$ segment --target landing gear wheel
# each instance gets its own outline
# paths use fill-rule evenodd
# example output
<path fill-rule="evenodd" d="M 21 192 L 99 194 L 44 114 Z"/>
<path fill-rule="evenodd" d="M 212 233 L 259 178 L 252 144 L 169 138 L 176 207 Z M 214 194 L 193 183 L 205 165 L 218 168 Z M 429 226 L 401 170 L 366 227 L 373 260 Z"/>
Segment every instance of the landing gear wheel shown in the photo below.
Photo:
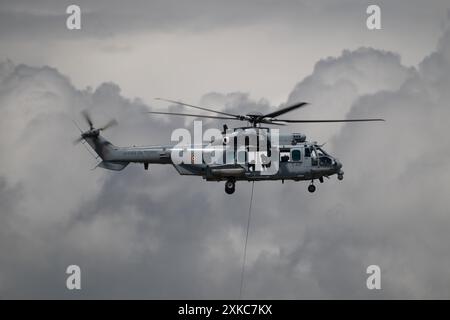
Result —
<path fill-rule="evenodd" d="M 228 180 L 225 184 L 225 192 L 228 194 L 233 194 L 235 191 L 235 181 L 231 180 Z"/>
<path fill-rule="evenodd" d="M 316 189 L 316 187 L 312 184 L 308 186 L 308 190 L 310 193 L 314 193 Z"/>
<path fill-rule="evenodd" d="M 343 180 L 344 177 L 343 174 L 338 174 L 337 178 L 339 179 L 337 180 Z"/>

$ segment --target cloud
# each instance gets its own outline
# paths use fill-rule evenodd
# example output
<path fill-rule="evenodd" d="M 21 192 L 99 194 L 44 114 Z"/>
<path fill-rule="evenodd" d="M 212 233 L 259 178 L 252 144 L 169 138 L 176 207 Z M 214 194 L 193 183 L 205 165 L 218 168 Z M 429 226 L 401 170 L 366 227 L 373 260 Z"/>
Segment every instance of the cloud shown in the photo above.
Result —
<path fill-rule="evenodd" d="M 225 197 L 222 184 L 207 184 L 196 178 L 181 179 L 171 166 L 151 167 L 149 173 L 140 167 L 131 167 L 125 172 L 114 174 L 102 170 L 88 171 L 96 163 L 81 146 L 74 147 L 71 142 L 79 135 L 70 118 L 75 118 L 81 126 L 86 127 L 79 117 L 80 110 L 90 109 L 96 124 L 100 125 L 113 116 L 119 120 L 121 130 L 106 132 L 106 137 L 116 144 L 168 143 L 172 129 L 186 126 L 182 118 L 165 119 L 143 115 L 147 108 L 138 100 L 130 100 L 121 96 L 119 87 L 111 83 L 104 83 L 96 89 L 77 90 L 57 70 L 48 67 L 38 68 L 14 64 L 8 60 L 0 65 L 1 96 L 1 147 L 6 151 L 0 157 L 1 169 L 0 173 L 2 194 L 1 217 L 2 252 L 11 252 L 0 257 L 0 294 L 4 297 L 72 297 L 65 287 L 65 268 L 72 263 L 79 264 L 86 275 L 81 297 L 150 297 L 157 298 L 221 296 L 223 285 L 238 271 L 238 263 L 224 264 L 227 260 L 238 261 L 240 257 L 236 236 L 241 230 L 239 199 L 245 199 L 245 193 L 236 197 L 237 203 L 226 207 L 236 211 L 223 215 Z M 247 96 L 236 93 L 232 96 L 243 101 Z M 127 282 L 126 288 L 120 289 Z"/>
<path fill-rule="evenodd" d="M 171 166 L 151 166 L 148 172 L 133 164 L 120 173 L 90 169 L 96 163 L 83 147 L 71 145 L 78 133 L 71 119 L 86 127 L 78 113 L 87 108 L 99 126 L 115 116 L 121 125 L 104 133 L 116 145 L 168 143 L 172 129 L 192 125 L 183 118 L 149 117 L 142 113 L 149 109 L 141 100 L 124 98 L 118 85 L 107 82 L 96 88 L 78 89 L 55 68 L 18 65 L 6 60 L 0 66 L 0 149 L 0 222 L 0 296 L 7 298 L 236 298 L 239 291 L 243 238 L 251 184 L 239 183 L 233 196 L 224 195 L 222 183 L 205 182 L 197 177 L 180 177 Z M 295 131 L 305 131 L 311 139 L 330 140 L 327 149 L 344 163 L 345 178 L 342 183 L 334 179 L 319 185 L 315 195 L 307 193 L 305 183 L 256 183 L 253 219 L 250 232 L 248 265 L 245 280 L 244 297 L 254 298 L 448 298 L 449 294 L 448 216 L 448 159 L 450 146 L 446 140 L 450 77 L 450 35 L 447 31 L 435 50 L 416 68 L 404 67 L 398 54 L 369 48 L 344 51 L 341 56 L 318 61 L 312 74 L 296 85 L 286 103 L 301 99 L 314 103 L 291 117 L 385 117 L 387 123 L 361 125 L 293 127 Z M 216 93 L 204 95 L 200 104 L 218 106 L 232 112 L 243 113 L 256 109 L 263 112 L 273 108 L 266 99 L 254 100 L 246 92 Z M 82 268 L 82 291 L 73 293 L 65 288 L 65 268 L 72 263 Z M 365 288 L 366 266 L 377 263 L 382 269 L 382 291 L 372 292 Z M 207 126 L 218 126 L 219 122 L 208 122 Z"/>
<path fill-rule="evenodd" d="M 446 244 L 450 240 L 445 226 L 450 222 L 448 215 L 449 203 L 445 192 L 449 189 L 448 160 L 450 145 L 445 138 L 447 130 L 446 120 L 450 116 L 448 87 L 450 83 L 448 73 L 450 52 L 448 48 L 450 32 L 446 32 L 439 43 L 437 50 L 423 60 L 417 69 L 406 69 L 388 59 L 381 60 L 388 64 L 378 66 L 378 70 L 387 79 L 403 80 L 387 86 L 380 86 L 378 90 L 363 91 L 356 95 L 348 114 L 348 118 L 381 115 L 388 121 L 380 126 L 358 126 L 346 124 L 333 140 L 333 153 L 338 154 L 343 162 L 346 175 L 344 185 L 333 186 L 333 191 L 316 200 L 313 196 L 306 205 L 308 214 L 296 219 L 298 223 L 292 222 L 299 230 L 298 244 L 289 243 L 278 253 L 270 255 L 261 254 L 249 272 L 252 276 L 253 292 L 260 292 L 259 297 L 276 297 L 281 295 L 290 297 L 317 298 L 449 298 L 449 274 L 445 267 L 449 263 Z M 369 292 L 365 287 L 365 268 L 372 264 L 380 265 L 382 272 L 382 292 Z M 356 61 L 352 58 L 350 65 L 345 66 L 343 79 L 351 82 L 355 72 Z M 335 64 L 345 63 L 347 54 L 329 64 L 330 72 Z M 342 74 L 335 69 L 323 82 L 338 78 Z M 317 66 L 311 78 L 319 78 Z M 357 82 L 363 88 L 367 78 Z M 382 53 L 373 53 L 372 58 L 380 57 Z M 282 284 L 277 292 L 275 283 Z M 340 86 L 336 82 L 331 90 Z M 372 80 L 372 72 L 367 75 Z M 373 85 L 367 88 L 375 89 Z"/>
<path fill-rule="evenodd" d="M 402 65 L 398 54 L 370 48 L 360 48 L 354 51 L 344 50 L 340 57 L 329 57 L 316 63 L 312 74 L 297 84 L 290 94 L 287 103 L 291 104 L 301 101 L 308 101 L 312 105 L 298 113 L 302 118 L 309 119 L 319 118 L 326 119 L 344 119 L 351 107 L 361 96 L 368 95 L 387 90 L 393 91 L 398 90 L 405 81 L 414 74 L 414 68 L 408 68 Z M 303 130 L 307 130 L 308 134 L 323 142 L 327 141 L 340 125 L 314 125 L 302 125 Z M 363 117 L 381 117 L 381 115 L 369 109 Z"/>

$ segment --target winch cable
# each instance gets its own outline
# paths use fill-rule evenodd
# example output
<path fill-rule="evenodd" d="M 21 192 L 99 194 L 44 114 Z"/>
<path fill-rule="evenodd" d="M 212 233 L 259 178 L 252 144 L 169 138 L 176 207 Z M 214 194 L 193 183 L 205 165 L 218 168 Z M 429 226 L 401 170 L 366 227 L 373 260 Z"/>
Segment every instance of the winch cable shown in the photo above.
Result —
<path fill-rule="evenodd" d="M 241 300 L 242 296 L 243 286 L 244 282 L 244 278 L 246 259 L 247 251 L 247 247 L 251 218 L 252 204 L 253 200 L 254 188 L 254 181 L 252 181 L 252 185 L 251 192 L 250 202 L 248 214 L 248 218 L 246 232 L 244 248 L 243 256 L 243 260 L 241 274 L 240 288 L 239 295 L 239 300 Z"/>

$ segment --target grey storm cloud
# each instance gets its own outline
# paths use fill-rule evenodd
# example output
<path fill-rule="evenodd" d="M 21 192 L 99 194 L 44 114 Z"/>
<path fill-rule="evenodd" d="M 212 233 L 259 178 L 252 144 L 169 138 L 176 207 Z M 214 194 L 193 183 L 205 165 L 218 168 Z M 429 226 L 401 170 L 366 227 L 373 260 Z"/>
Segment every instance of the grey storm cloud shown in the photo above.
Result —
<path fill-rule="evenodd" d="M 406 67 L 401 64 L 401 58 L 398 54 L 364 47 L 353 51 L 345 50 L 339 58 L 329 57 L 318 62 L 315 66 L 312 74 L 308 76 L 295 86 L 288 98 L 287 103 L 292 104 L 298 101 L 306 101 L 311 103 L 310 107 L 303 109 L 300 115 L 305 118 L 341 118 L 345 116 L 359 97 L 386 90 L 397 90 L 413 73 L 415 69 Z M 320 141 L 326 142 L 336 130 L 336 126 L 326 126 L 325 125 L 304 125 L 303 129 Z M 369 110 L 364 116 L 378 118 L 378 110 Z"/>
<path fill-rule="evenodd" d="M 206 182 L 197 177 L 180 177 L 171 166 L 151 166 L 148 172 L 133 164 L 121 172 L 90 170 L 96 162 L 81 145 L 73 147 L 72 142 L 79 133 L 71 119 L 85 128 L 79 112 L 88 108 L 98 126 L 115 117 L 121 125 L 105 132 L 105 137 L 117 145 L 138 145 L 168 142 L 173 128 L 191 127 L 191 122 L 181 118 L 150 117 L 143 112 L 153 108 L 139 100 L 124 98 L 117 84 L 105 83 L 96 88 L 78 89 L 55 68 L 36 67 L 4 61 L 0 66 L 0 191 L 0 297 L 9 298 L 238 298 L 243 239 L 250 194 L 250 183 L 240 183 L 233 197 L 224 194 L 222 183 Z M 291 117 L 385 117 L 387 123 L 337 126 L 291 127 L 292 131 L 304 131 L 311 139 L 330 140 L 326 149 L 343 162 L 346 174 L 343 182 L 333 179 L 319 186 L 315 194 L 306 193 L 306 183 L 256 183 L 244 292 L 245 298 L 446 298 L 450 297 L 449 210 L 449 162 L 450 144 L 446 138 L 450 96 L 450 34 L 447 30 L 436 48 L 415 68 L 404 67 L 398 54 L 370 48 L 344 51 L 340 56 L 319 61 L 311 74 L 296 85 L 285 103 L 306 99 L 313 104 Z M 256 109 L 264 111 L 274 108 L 267 99 L 253 100 L 245 93 L 216 93 L 204 94 L 201 104 L 241 113 Z M 82 290 L 74 293 L 65 288 L 65 268 L 75 263 L 82 268 Z M 372 264 L 380 265 L 382 272 L 382 290 L 375 292 L 366 289 L 366 267 Z M 219 122 L 208 122 L 207 126 L 219 126 Z"/>

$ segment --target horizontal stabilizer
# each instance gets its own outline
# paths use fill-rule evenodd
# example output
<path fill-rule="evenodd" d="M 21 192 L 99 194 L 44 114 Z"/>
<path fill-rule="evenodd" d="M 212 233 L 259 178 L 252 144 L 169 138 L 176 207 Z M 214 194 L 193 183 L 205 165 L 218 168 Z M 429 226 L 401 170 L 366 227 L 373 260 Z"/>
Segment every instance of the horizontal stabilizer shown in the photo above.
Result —
<path fill-rule="evenodd" d="M 118 162 L 106 161 L 102 161 L 98 166 L 105 169 L 116 171 L 120 171 L 124 169 L 129 163 L 130 162 Z"/>

